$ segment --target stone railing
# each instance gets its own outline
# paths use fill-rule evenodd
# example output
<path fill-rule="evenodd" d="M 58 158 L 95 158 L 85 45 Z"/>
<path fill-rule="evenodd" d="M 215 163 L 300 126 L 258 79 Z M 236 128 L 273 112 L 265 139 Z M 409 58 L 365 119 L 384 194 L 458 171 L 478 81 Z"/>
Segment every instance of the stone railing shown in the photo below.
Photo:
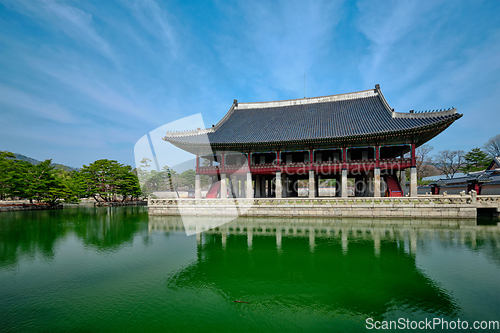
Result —
<path fill-rule="evenodd" d="M 188 205 L 241 205 L 264 206 L 282 205 L 289 206 L 316 206 L 331 207 L 345 205 L 355 205 L 364 206 L 368 205 L 372 207 L 381 206 L 400 206 L 415 207 L 415 205 L 425 205 L 429 206 L 444 205 L 469 205 L 476 204 L 474 197 L 469 195 L 464 196 L 438 196 L 416 197 L 379 197 L 381 198 L 371 197 L 325 198 L 254 198 L 248 199 L 244 198 L 224 199 L 195 199 L 189 198 L 149 199 L 148 206 Z M 500 206 L 500 196 L 477 196 L 477 204 L 483 205 Z"/>
<path fill-rule="evenodd" d="M 265 198 L 201 199 L 178 198 L 168 199 L 150 199 L 148 203 L 150 215 L 214 216 L 245 216 L 266 217 L 273 216 L 302 217 L 335 217 L 402 218 L 426 218 L 469 219 L 468 223 L 472 225 L 476 223 L 477 212 L 478 208 L 492 208 L 500 212 L 500 196 L 483 196 L 469 195 L 451 196 L 445 195 L 443 196 L 406 197 L 359 197 L 337 198 Z"/>
<path fill-rule="evenodd" d="M 481 195 L 477 196 L 477 203 L 478 205 L 487 206 L 492 206 L 492 207 L 496 206 L 500 208 L 500 195 Z"/>

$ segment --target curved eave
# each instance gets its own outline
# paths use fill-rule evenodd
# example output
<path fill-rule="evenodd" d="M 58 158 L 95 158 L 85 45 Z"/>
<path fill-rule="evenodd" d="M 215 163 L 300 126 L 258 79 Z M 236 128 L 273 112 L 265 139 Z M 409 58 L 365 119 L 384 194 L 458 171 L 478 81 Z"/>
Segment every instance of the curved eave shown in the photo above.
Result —
<path fill-rule="evenodd" d="M 316 144 L 323 144 L 328 143 L 337 144 L 342 142 L 377 141 L 384 139 L 399 137 L 414 137 L 424 133 L 423 137 L 417 138 L 415 143 L 417 147 L 423 144 L 436 136 L 443 131 L 455 121 L 464 115 L 456 113 L 447 118 L 433 124 L 403 130 L 382 132 L 377 133 L 329 138 L 319 138 L 299 140 L 274 141 L 264 142 L 234 143 L 189 143 L 165 137 L 164 140 L 183 150 L 196 154 L 201 151 L 218 150 L 230 150 L 243 151 L 252 150 L 253 147 L 266 146 L 280 147 L 283 146 L 301 145 L 308 146 Z"/>

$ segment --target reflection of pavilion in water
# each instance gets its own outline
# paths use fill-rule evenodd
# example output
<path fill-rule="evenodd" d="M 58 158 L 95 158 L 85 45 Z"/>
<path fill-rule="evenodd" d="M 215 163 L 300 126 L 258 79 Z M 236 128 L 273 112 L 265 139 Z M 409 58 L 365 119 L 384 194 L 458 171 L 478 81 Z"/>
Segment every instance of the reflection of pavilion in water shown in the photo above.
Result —
<path fill-rule="evenodd" d="M 309 239 L 310 250 L 314 250 L 316 238 L 336 238 L 341 240 L 342 250 L 347 252 L 350 241 L 364 240 L 373 242 L 375 254 L 380 254 L 381 241 L 395 241 L 404 245 L 412 255 L 416 253 L 419 238 L 430 239 L 437 238 L 442 241 L 456 240 L 475 249 L 478 236 L 482 239 L 491 239 L 497 243 L 500 239 L 500 226 L 460 226 L 459 222 L 448 219 L 418 220 L 386 219 L 381 220 L 344 218 L 335 219 L 329 218 L 304 218 L 291 220 L 284 218 L 261 218 L 241 217 L 221 226 L 223 217 L 167 217 L 159 217 L 149 216 L 149 231 L 185 231 L 187 226 L 190 231 L 195 232 L 198 242 L 202 242 L 203 235 L 220 234 L 222 245 L 225 246 L 228 235 L 235 235 L 246 236 L 248 247 L 252 246 L 254 236 L 272 236 L 276 238 L 276 243 L 278 250 L 281 246 L 283 237 L 305 237 Z"/>
<path fill-rule="evenodd" d="M 475 246 L 476 239 L 484 236 L 498 238 L 500 228 L 496 227 L 483 234 L 480 228 L 446 228 L 434 229 L 430 226 L 413 226 L 393 223 L 380 226 L 356 220 L 336 220 L 304 219 L 297 223 L 284 219 L 262 219 L 240 218 L 221 227 L 198 234 L 198 256 L 196 261 L 168 279 L 168 287 L 214 292 L 228 301 L 243 300 L 273 311 L 300 309 L 319 311 L 325 314 L 337 311 L 350 314 L 383 317 L 396 310 L 430 313 L 447 316 L 455 316 L 459 309 L 451 296 L 417 268 L 415 256 L 417 245 L 424 238 L 436 238 L 440 241 L 461 240 L 467 246 Z M 150 217 L 149 232 L 163 231 L 168 232 L 184 230 L 181 219 Z"/>

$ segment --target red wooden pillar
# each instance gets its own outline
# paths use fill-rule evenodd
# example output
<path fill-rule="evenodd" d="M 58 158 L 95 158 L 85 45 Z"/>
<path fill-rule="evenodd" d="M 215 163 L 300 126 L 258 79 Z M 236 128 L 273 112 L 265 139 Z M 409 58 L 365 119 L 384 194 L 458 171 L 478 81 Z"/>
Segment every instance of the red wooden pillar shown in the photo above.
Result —
<path fill-rule="evenodd" d="M 225 154 L 223 151 L 221 154 L 221 173 L 225 173 Z"/>
<path fill-rule="evenodd" d="M 412 143 L 411 146 L 411 163 L 412 167 L 415 167 L 416 165 L 415 147 L 415 143 Z"/>
<path fill-rule="evenodd" d="M 196 158 L 196 172 L 198 175 L 199 171 L 199 156 L 197 153 Z"/>
<path fill-rule="evenodd" d="M 313 160 L 314 162 L 313 157 L 314 159 L 313 152 L 314 152 L 313 149 L 309 149 L 309 170 L 313 170 Z"/>
<path fill-rule="evenodd" d="M 251 158 L 251 152 L 247 152 L 249 153 L 246 153 L 247 158 L 247 162 L 248 172 L 250 172 Z"/>
<path fill-rule="evenodd" d="M 380 147 L 381 146 L 377 145 L 375 147 L 375 159 L 376 167 L 378 168 L 380 165 Z"/>
<path fill-rule="evenodd" d="M 347 149 L 348 148 L 344 147 L 342 149 L 342 169 L 346 169 L 347 167 L 347 161 L 346 163 L 347 157 Z"/>

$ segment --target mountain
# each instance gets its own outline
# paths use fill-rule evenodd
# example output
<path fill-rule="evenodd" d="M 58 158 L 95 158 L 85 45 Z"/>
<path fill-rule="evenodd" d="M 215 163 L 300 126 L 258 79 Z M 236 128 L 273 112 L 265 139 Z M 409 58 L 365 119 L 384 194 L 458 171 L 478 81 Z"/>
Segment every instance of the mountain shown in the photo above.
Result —
<path fill-rule="evenodd" d="M 21 160 L 29 162 L 34 165 L 41 163 L 41 161 L 39 161 L 30 157 L 21 154 L 15 153 L 14 154 L 18 160 Z M 76 171 L 79 169 L 77 168 L 55 163 L 51 163 L 51 166 L 53 166 L 57 169 L 61 169 L 69 172 L 72 171 Z"/>

